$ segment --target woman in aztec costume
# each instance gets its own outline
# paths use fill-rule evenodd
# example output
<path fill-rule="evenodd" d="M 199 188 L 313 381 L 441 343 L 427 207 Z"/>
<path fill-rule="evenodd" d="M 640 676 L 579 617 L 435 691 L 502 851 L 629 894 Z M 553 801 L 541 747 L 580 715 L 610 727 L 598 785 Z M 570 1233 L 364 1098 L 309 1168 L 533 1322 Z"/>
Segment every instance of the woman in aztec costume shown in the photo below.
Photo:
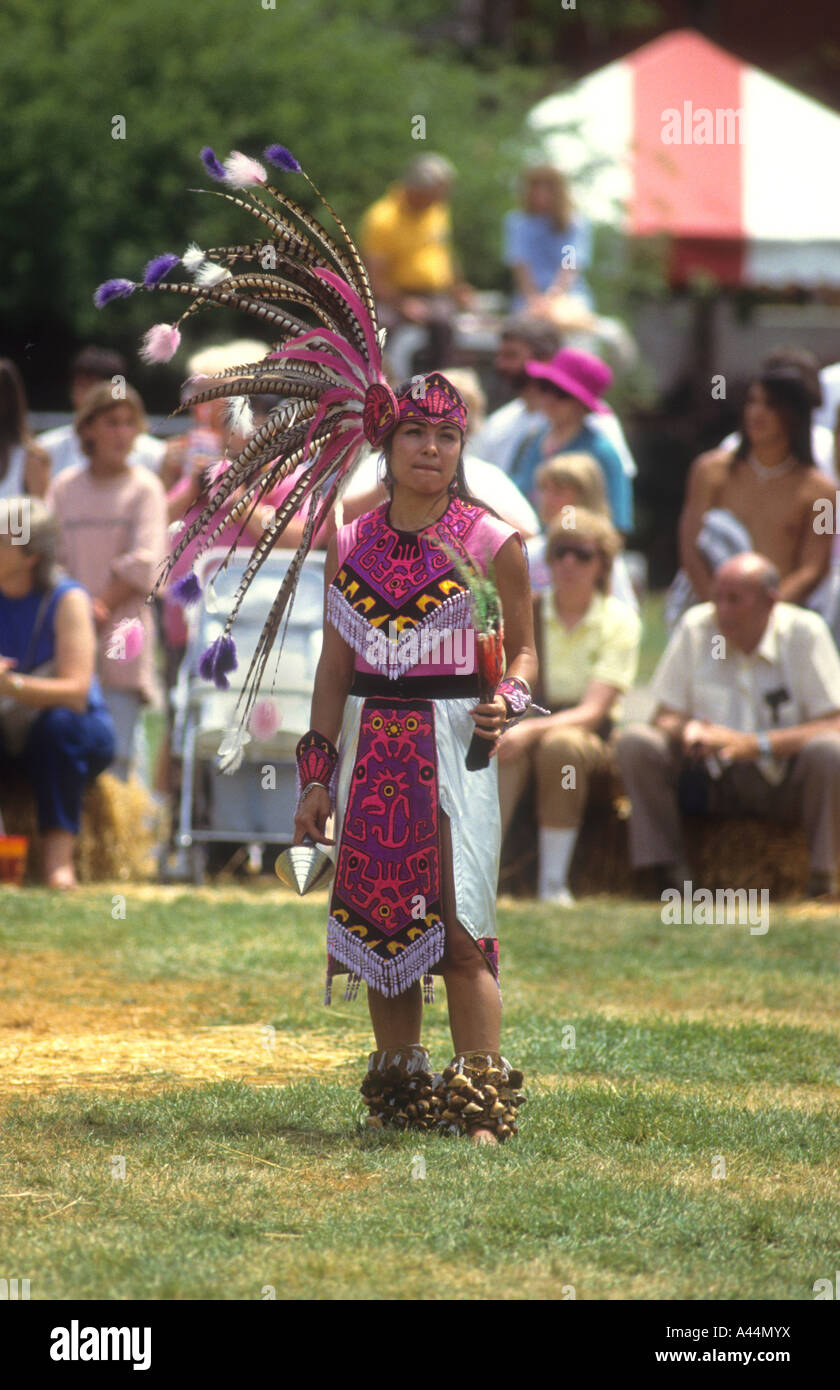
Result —
<path fill-rule="evenodd" d="M 250 395 L 278 395 L 282 402 L 210 486 L 201 515 L 179 534 L 159 585 L 189 543 L 209 548 L 231 517 L 243 521 L 283 479 L 296 478 L 252 552 L 222 634 L 201 657 L 200 673 L 224 689 L 237 661 L 232 631 L 243 595 L 293 516 L 307 508 L 304 536 L 265 622 L 239 701 L 240 727 L 220 748 L 222 770 L 238 767 L 252 709 L 275 642 L 275 669 L 303 560 L 366 443 L 384 454 L 389 501 L 338 530 L 327 551 L 323 645 L 312 702 L 312 727 L 297 746 L 299 789 L 295 841 L 338 845 L 328 924 L 327 1000 L 333 975 L 348 974 L 347 999 L 365 982 L 377 1046 L 361 1088 L 372 1126 L 439 1128 L 493 1143 L 515 1134 L 522 1076 L 499 1054 L 501 1014 L 495 908 L 501 832 L 494 748 L 506 725 L 526 713 L 537 668 L 527 567 L 521 537 L 467 491 L 462 460 L 467 411 L 455 387 L 436 372 L 393 391 L 384 377 L 375 305 L 366 269 L 344 225 L 287 149 L 270 145 L 265 161 L 306 179 L 340 228 L 340 242 L 285 193 L 271 186 L 265 166 L 235 151 L 223 164 L 209 148 L 201 152 L 206 171 L 233 191 L 217 192 L 261 222 L 260 239 L 251 244 L 157 256 L 146 267 L 142 287 L 191 299 L 176 323 L 157 324 L 144 336 L 144 359 L 165 362 L 178 350 L 180 324 L 200 308 L 214 304 L 238 308 L 266 324 L 276 341 L 267 358 L 196 382 L 186 404 L 230 396 L 240 427 L 247 435 Z M 419 1041 L 424 998 L 431 1001 L 435 972 L 445 978 L 455 1056 L 440 1076 Z M 95 292 L 98 306 L 141 288 L 132 280 L 110 280 Z M 184 603 L 200 598 L 199 581 L 190 573 L 176 585 Z M 180 264 L 193 280 L 167 279 Z M 324 834 L 333 814 L 335 840 Z"/>

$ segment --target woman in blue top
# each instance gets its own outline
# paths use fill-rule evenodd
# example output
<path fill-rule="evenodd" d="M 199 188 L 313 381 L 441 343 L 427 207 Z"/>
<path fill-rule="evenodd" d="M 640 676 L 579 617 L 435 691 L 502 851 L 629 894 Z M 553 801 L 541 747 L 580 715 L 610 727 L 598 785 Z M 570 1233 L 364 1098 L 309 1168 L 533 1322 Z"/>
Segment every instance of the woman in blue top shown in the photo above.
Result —
<path fill-rule="evenodd" d="M 90 598 L 80 585 L 57 572 L 54 565 L 56 530 L 54 518 L 40 499 L 17 497 L 0 502 L 0 782 L 13 763 L 33 786 L 43 846 L 46 885 L 60 889 L 75 887 L 72 852 L 80 824 L 82 794 L 86 781 L 101 772 L 114 759 L 114 728 L 95 675 L 96 641 Z"/>
<path fill-rule="evenodd" d="M 593 307 L 591 292 L 584 275 L 591 258 L 591 231 L 587 220 L 573 214 L 565 177 L 551 165 L 539 165 L 524 172 L 522 197 L 523 209 L 508 213 L 504 221 L 504 261 L 511 269 L 515 287 L 512 312 L 551 313 L 551 298 L 570 295 L 590 311 Z"/>
<path fill-rule="evenodd" d="M 525 438 L 514 457 L 510 469 L 510 478 L 530 500 L 534 497 L 536 472 L 543 462 L 558 455 L 586 453 L 594 457 L 602 471 L 613 525 L 625 535 L 633 530 L 633 503 L 632 484 L 615 447 L 602 429 L 594 427 L 587 418 L 591 413 L 604 414 L 610 410 L 602 398 L 612 381 L 612 370 L 600 359 L 575 348 L 563 348 L 549 362 L 527 361 L 525 372 L 530 381 L 525 396 L 527 407 L 538 412 L 546 419 L 544 426 Z"/>

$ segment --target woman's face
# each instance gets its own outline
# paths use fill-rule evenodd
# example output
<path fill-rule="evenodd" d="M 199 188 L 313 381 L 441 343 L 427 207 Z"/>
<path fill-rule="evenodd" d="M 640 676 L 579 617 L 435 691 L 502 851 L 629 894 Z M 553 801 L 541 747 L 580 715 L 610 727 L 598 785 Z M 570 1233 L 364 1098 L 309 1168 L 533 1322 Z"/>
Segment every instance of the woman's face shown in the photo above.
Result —
<path fill-rule="evenodd" d="M 578 489 L 567 483 L 556 483 L 549 480 L 537 485 L 538 514 L 542 523 L 547 526 L 565 507 L 575 507 L 581 504 L 581 497 Z"/>
<path fill-rule="evenodd" d="M 447 490 L 455 476 L 462 445 L 462 435 L 457 427 L 446 422 L 435 424 L 427 421 L 411 420 L 400 425 L 394 433 L 390 459 L 390 470 L 394 480 L 395 491 L 402 488 L 426 496 L 435 496 Z"/>
<path fill-rule="evenodd" d="M 750 444 L 755 447 L 789 441 L 789 435 L 782 415 L 772 404 L 765 388 L 760 383 L 756 382 L 749 386 L 744 409 L 743 424 L 745 433 Z"/>
<path fill-rule="evenodd" d="M 574 397 L 565 393 L 561 393 L 547 382 L 537 380 L 536 408 L 542 412 L 555 430 L 566 431 L 581 423 L 587 412 L 586 407 Z"/>
<path fill-rule="evenodd" d="M 603 558 L 595 540 L 571 530 L 567 536 L 556 537 L 549 547 L 548 557 L 553 589 L 556 594 L 588 604 L 595 594 L 604 569 Z"/>
<path fill-rule="evenodd" d="M 527 189 L 525 201 L 527 210 L 534 215 L 545 215 L 552 213 L 554 202 L 554 185 L 549 179 L 535 178 L 530 181 Z"/>
<path fill-rule="evenodd" d="M 84 433 L 88 446 L 88 456 L 104 469 L 119 469 L 125 465 L 140 429 L 134 410 L 130 405 L 117 403 L 111 408 L 103 411 L 84 425 Z"/>

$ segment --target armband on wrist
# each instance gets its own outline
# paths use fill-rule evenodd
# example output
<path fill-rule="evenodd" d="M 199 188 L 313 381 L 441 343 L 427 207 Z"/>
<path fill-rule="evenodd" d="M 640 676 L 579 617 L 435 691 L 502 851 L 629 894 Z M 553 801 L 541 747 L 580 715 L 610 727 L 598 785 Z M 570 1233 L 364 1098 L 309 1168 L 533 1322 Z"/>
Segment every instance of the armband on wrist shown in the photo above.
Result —
<path fill-rule="evenodd" d="M 307 786 L 314 783 L 320 784 L 328 790 L 332 803 L 331 785 L 338 765 L 338 752 L 330 740 L 315 730 L 310 730 L 299 740 L 296 750 L 299 801 Z"/>
<path fill-rule="evenodd" d="M 525 681 L 515 677 L 506 677 L 497 685 L 495 695 L 501 695 L 507 708 L 508 720 L 521 718 L 530 706 L 532 702 L 530 688 Z"/>
<path fill-rule="evenodd" d="M 542 714 L 549 714 L 550 711 L 533 703 L 530 686 L 524 678 L 514 677 L 505 677 L 496 688 L 495 693 L 503 698 L 508 714 L 507 723 L 518 722 L 530 708 Z"/>

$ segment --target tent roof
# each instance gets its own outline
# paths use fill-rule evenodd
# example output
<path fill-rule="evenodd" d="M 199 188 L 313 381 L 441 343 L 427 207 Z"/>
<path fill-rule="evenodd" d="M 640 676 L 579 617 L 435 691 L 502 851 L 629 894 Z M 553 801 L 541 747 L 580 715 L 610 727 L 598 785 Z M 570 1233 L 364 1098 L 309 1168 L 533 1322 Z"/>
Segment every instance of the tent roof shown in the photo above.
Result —
<path fill-rule="evenodd" d="M 840 116 L 730 54 L 692 30 L 678 30 L 666 34 L 587 77 L 566 92 L 545 99 L 530 113 L 529 124 L 543 135 L 547 156 L 575 180 L 575 201 L 592 219 L 622 226 L 633 235 L 664 233 L 689 241 L 714 240 L 740 247 L 739 256 L 748 258 L 737 278 L 840 282 Z"/>

